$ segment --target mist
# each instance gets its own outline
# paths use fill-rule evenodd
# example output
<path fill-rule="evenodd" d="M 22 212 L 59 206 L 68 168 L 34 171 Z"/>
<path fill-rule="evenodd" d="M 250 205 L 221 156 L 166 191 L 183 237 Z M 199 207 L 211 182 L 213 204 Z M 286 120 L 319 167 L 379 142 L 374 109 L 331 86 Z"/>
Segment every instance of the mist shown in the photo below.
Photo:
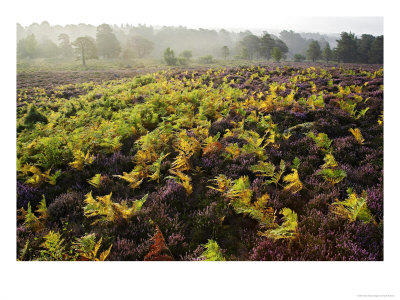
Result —
<path fill-rule="evenodd" d="M 283 49 L 286 54 L 285 59 L 292 60 L 296 54 L 305 55 L 310 44 L 314 39 L 322 50 L 327 45 L 331 48 L 335 48 L 341 32 L 322 33 L 314 31 L 301 31 L 313 27 L 328 31 L 333 29 L 333 23 L 337 24 L 337 18 L 328 17 L 324 18 L 307 18 L 294 18 L 289 25 L 300 24 L 297 30 L 288 30 L 283 27 L 279 29 L 252 29 L 240 28 L 232 29 L 216 28 L 212 29 L 202 28 L 194 28 L 183 26 L 155 26 L 143 24 L 132 25 L 128 24 L 108 24 L 111 34 L 115 36 L 115 41 L 120 49 L 118 55 L 112 56 L 128 59 L 146 58 L 161 59 L 166 48 L 171 48 L 177 56 L 186 51 L 191 51 L 191 57 L 211 56 L 215 58 L 223 58 L 222 48 L 227 46 L 231 60 L 243 58 L 243 39 L 247 36 L 255 36 L 260 39 L 267 34 L 274 40 L 286 45 Z M 35 56 L 45 58 L 58 58 L 62 57 L 60 49 L 61 45 L 60 35 L 66 35 L 68 41 L 65 43 L 73 43 L 77 38 L 86 36 L 95 40 L 99 26 L 84 23 L 63 25 L 51 24 L 46 21 L 25 26 L 17 22 L 17 41 L 20 45 L 22 40 L 33 35 L 38 47 Z M 371 32 L 365 30 L 364 33 L 372 35 L 380 30 L 380 26 L 383 18 L 354 18 L 352 29 L 355 25 L 361 26 L 360 20 L 371 23 Z M 339 22 L 338 29 L 346 29 L 344 22 Z M 138 49 L 132 48 L 144 47 L 144 42 L 149 49 L 142 49 L 137 53 Z M 249 55 L 253 58 L 260 58 L 264 56 L 259 53 L 259 55 Z M 324 21 L 325 27 L 317 26 L 318 21 L 320 26 Z M 350 18 L 338 17 L 348 21 Z M 380 20 L 378 26 L 372 25 Z M 299 23 L 302 19 L 308 22 Z M 272 18 L 269 23 L 274 23 Z"/>

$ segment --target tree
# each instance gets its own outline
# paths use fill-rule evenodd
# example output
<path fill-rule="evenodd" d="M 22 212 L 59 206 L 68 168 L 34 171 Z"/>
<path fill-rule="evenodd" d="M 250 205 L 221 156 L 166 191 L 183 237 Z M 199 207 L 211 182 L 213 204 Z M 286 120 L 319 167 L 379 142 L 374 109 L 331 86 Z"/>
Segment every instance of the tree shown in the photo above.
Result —
<path fill-rule="evenodd" d="M 384 58 L 384 39 L 383 35 L 376 37 L 371 46 L 370 55 L 369 61 L 370 63 L 383 64 Z"/>
<path fill-rule="evenodd" d="M 271 58 L 271 52 L 272 50 L 275 46 L 275 42 L 271 35 L 265 32 L 263 36 L 261 38 L 261 47 L 260 51 L 262 56 L 268 60 Z"/>
<path fill-rule="evenodd" d="M 21 40 L 25 35 L 25 31 L 23 26 L 21 26 L 18 22 L 17 24 L 17 41 Z"/>
<path fill-rule="evenodd" d="M 271 58 L 272 51 L 274 47 L 276 47 L 280 49 L 281 54 L 281 58 L 285 58 L 286 56 L 285 54 L 288 52 L 288 48 L 286 44 L 281 40 L 272 38 L 272 36 L 266 32 L 264 32 L 264 33 L 260 40 L 260 55 L 268 60 Z"/>
<path fill-rule="evenodd" d="M 34 34 L 30 34 L 25 38 L 18 41 L 17 48 L 17 56 L 21 58 L 33 58 L 36 56 L 37 52 L 37 42 Z"/>
<path fill-rule="evenodd" d="M 367 34 L 363 34 L 360 39 L 356 40 L 358 41 L 358 46 L 359 62 L 366 63 L 368 63 L 370 60 L 371 53 L 370 53 L 372 45 L 375 39 L 375 37 L 371 35 Z"/>
<path fill-rule="evenodd" d="M 73 49 L 71 44 L 70 41 L 69 35 L 63 33 L 58 36 L 58 39 L 60 42 L 59 46 L 62 57 L 69 58 L 73 56 Z"/>
<path fill-rule="evenodd" d="M 342 32 L 341 35 L 341 39 L 337 40 L 337 44 L 336 51 L 338 60 L 346 63 L 349 62 L 356 62 L 357 60 L 357 40 L 354 34 L 352 33 Z"/>
<path fill-rule="evenodd" d="M 312 60 L 314 62 L 321 57 L 321 51 L 320 46 L 318 42 L 314 40 L 312 40 L 307 51 L 307 55 L 308 59 Z"/>
<path fill-rule="evenodd" d="M 127 45 L 123 50 L 122 53 L 122 58 L 125 59 L 131 59 L 135 58 L 136 55 L 134 50 Z"/>
<path fill-rule="evenodd" d="M 288 31 L 284 30 L 279 33 L 279 35 L 280 39 L 287 45 L 290 50 L 291 55 L 292 54 L 297 54 L 306 53 L 310 41 L 298 33 L 296 33 L 292 30 Z"/>
<path fill-rule="evenodd" d="M 274 60 L 274 61 L 279 62 L 282 58 L 282 52 L 280 48 L 278 47 L 274 47 L 271 52 L 271 55 Z"/>
<path fill-rule="evenodd" d="M 188 60 L 192 57 L 192 51 L 190 50 L 186 50 L 182 52 L 181 55 L 183 57 Z"/>
<path fill-rule="evenodd" d="M 333 53 L 330 47 L 329 43 L 326 43 L 326 45 L 322 52 L 322 56 L 326 61 L 327 62 L 333 59 Z"/>
<path fill-rule="evenodd" d="M 85 37 L 79 37 L 74 41 L 72 45 L 75 47 L 76 55 L 82 59 L 82 63 L 86 68 L 86 59 L 95 58 L 97 58 L 97 51 L 95 42 L 92 37 L 87 36 L 83 36 Z"/>
<path fill-rule="evenodd" d="M 130 47 L 133 51 L 133 52 L 137 57 L 142 58 L 149 55 L 153 50 L 154 46 L 153 42 L 152 42 L 142 36 L 136 35 L 130 38 L 128 42 L 128 47 Z"/>
<path fill-rule="evenodd" d="M 177 58 L 176 58 L 173 50 L 168 47 L 164 52 L 163 56 L 164 60 L 167 64 L 171 66 L 176 65 L 177 61 Z"/>
<path fill-rule="evenodd" d="M 211 64 L 213 61 L 213 57 L 211 55 L 207 55 L 205 56 L 199 57 L 199 62 L 205 64 Z"/>
<path fill-rule="evenodd" d="M 306 59 L 306 58 L 304 55 L 300 54 L 295 54 L 294 57 L 295 62 L 300 62 Z"/>
<path fill-rule="evenodd" d="M 49 40 L 44 40 L 38 45 L 37 50 L 37 56 L 47 58 L 53 58 L 58 56 L 60 52 L 60 50 L 58 46 L 53 42 Z"/>
<path fill-rule="evenodd" d="M 336 46 L 334 49 L 333 47 L 332 54 L 333 59 L 332 57 L 332 59 L 338 63 L 340 62 L 340 60 L 338 52 Z"/>
<path fill-rule="evenodd" d="M 228 46 L 227 47 L 226 45 L 222 47 L 221 50 L 222 57 L 226 60 L 230 53 Z"/>
<path fill-rule="evenodd" d="M 247 59 L 251 60 L 259 56 L 261 48 L 261 42 L 259 38 L 257 36 L 253 35 L 247 35 L 241 40 L 240 45 L 242 49 L 243 58 L 247 58 Z"/>
<path fill-rule="evenodd" d="M 103 57 L 106 58 L 112 58 L 116 57 L 120 54 L 121 50 L 121 48 L 120 44 L 112 30 L 112 28 L 107 24 L 103 24 L 97 27 L 96 40 L 96 45 L 98 50 L 98 54 Z"/>
<path fill-rule="evenodd" d="M 286 57 L 286 53 L 288 53 L 288 48 L 286 44 L 281 40 L 280 39 L 276 39 L 274 40 L 275 46 L 276 47 L 277 47 L 281 50 L 282 56 L 282 58 L 285 58 Z"/>

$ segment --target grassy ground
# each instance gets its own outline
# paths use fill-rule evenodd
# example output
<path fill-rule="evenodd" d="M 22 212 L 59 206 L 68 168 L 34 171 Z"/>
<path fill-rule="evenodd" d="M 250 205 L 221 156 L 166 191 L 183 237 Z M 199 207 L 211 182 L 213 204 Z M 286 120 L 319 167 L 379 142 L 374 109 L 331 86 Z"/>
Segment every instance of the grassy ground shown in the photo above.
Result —
<path fill-rule="evenodd" d="M 187 70 L 204 70 L 209 68 L 228 67 L 248 67 L 252 65 L 258 65 L 280 67 L 288 66 L 295 67 L 321 66 L 327 68 L 339 65 L 335 63 L 312 63 L 304 62 L 300 63 L 287 61 L 277 62 L 262 60 L 214 60 L 209 64 L 200 63 L 197 58 L 190 59 L 186 65 L 168 66 L 160 59 L 150 59 L 137 59 L 125 60 L 121 59 L 107 60 L 102 59 L 88 60 L 86 67 L 82 66 L 81 61 L 77 60 L 35 59 L 31 60 L 23 59 L 17 61 L 17 89 L 26 89 L 35 87 L 44 88 L 50 88 L 61 85 L 81 83 L 92 81 L 92 82 L 99 83 L 110 80 L 125 78 L 131 78 L 135 76 L 151 73 L 162 70 L 174 70 L 178 71 Z M 373 65 L 364 65 L 363 67 L 369 68 Z M 346 64 L 346 67 L 352 67 L 352 64 Z"/>
<path fill-rule="evenodd" d="M 17 65 L 17 89 L 23 89 L 35 87 L 45 88 L 60 85 L 80 83 L 91 81 L 99 83 L 104 81 L 124 78 L 128 78 L 143 74 L 152 73 L 161 70 L 181 70 L 204 69 L 212 67 L 224 66 L 229 67 L 265 63 L 265 61 L 226 60 L 215 60 L 210 64 L 199 63 L 196 58 L 191 60 L 185 65 L 171 66 L 166 65 L 162 60 L 152 59 L 147 59 L 125 60 L 121 59 L 109 60 L 98 59 L 94 60 L 88 60 L 85 68 L 80 61 L 76 60 L 34 59 L 32 60 L 18 60 Z"/>
<path fill-rule="evenodd" d="M 68 60 L 46 59 L 38 59 L 28 60 L 24 59 L 17 62 L 17 73 L 25 73 L 43 71 L 77 71 L 100 70 L 129 69 L 156 68 L 167 68 L 168 66 L 160 59 L 118 59 L 110 60 L 96 59 L 86 60 L 87 67 L 83 66 L 80 60 Z M 249 61 L 239 60 L 214 60 L 214 62 L 210 64 L 203 64 L 198 62 L 197 59 L 191 59 L 186 65 L 180 66 L 184 68 L 191 67 L 199 67 L 220 65 L 233 66 L 247 64 L 249 64 Z"/>

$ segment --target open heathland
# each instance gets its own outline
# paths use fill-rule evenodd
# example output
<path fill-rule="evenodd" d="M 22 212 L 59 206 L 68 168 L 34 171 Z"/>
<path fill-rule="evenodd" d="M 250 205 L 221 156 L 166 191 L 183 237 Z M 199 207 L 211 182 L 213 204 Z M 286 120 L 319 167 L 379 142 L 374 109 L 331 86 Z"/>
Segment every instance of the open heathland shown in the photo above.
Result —
<path fill-rule="evenodd" d="M 22 260 L 339 260 L 383 260 L 383 69 L 381 65 L 344 65 L 335 67 L 319 65 L 293 64 L 289 65 L 265 65 L 187 70 L 168 70 L 132 77 L 130 73 L 114 79 L 112 72 L 99 80 L 56 85 L 40 85 L 20 84 L 17 92 L 17 259 Z"/>

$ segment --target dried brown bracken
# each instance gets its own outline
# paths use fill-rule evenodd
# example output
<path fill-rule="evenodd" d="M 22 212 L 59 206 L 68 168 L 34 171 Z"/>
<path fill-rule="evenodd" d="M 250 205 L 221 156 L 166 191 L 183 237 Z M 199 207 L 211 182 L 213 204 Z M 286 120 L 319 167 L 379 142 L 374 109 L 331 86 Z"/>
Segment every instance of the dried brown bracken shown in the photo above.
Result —
<path fill-rule="evenodd" d="M 154 243 L 151 245 L 149 253 L 144 257 L 144 261 L 172 261 L 174 260 L 169 249 L 166 245 L 163 235 L 158 226 L 156 226 L 156 234 L 154 235 L 152 239 Z"/>

